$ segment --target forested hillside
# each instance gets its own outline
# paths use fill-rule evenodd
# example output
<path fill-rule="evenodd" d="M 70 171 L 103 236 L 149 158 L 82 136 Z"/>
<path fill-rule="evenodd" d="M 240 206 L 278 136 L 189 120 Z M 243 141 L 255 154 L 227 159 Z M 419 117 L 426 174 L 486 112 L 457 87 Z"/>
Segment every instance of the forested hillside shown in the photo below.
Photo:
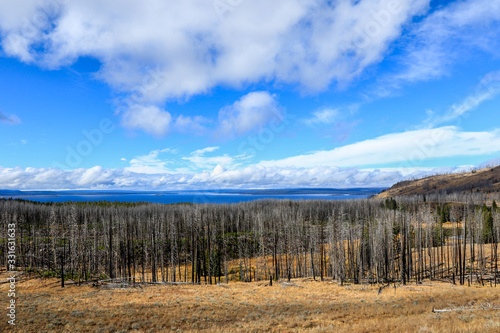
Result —
<path fill-rule="evenodd" d="M 15 250 L 18 269 L 36 276 L 52 276 L 78 283 L 94 280 L 113 279 L 129 282 L 159 282 L 218 283 L 232 280 L 241 281 L 270 280 L 310 277 L 317 279 L 332 278 L 340 284 L 345 282 L 360 283 L 418 282 L 429 278 L 464 283 L 489 281 L 496 284 L 499 277 L 497 266 L 497 245 L 500 235 L 500 212 L 495 203 L 481 193 L 466 194 L 418 196 L 381 200 L 375 199 L 334 201 L 262 201 L 225 205 L 182 205 L 91 203 L 44 204 L 14 200 L 0 200 L 1 239 L 0 266 L 7 267 L 9 230 L 15 225 Z"/>

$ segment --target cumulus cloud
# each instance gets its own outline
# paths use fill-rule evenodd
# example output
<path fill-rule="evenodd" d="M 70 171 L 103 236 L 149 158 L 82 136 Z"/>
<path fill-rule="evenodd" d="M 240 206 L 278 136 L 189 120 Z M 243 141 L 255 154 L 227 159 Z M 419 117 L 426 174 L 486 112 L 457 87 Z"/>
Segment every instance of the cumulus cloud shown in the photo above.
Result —
<path fill-rule="evenodd" d="M 20 124 L 21 122 L 21 120 L 15 115 L 8 115 L 0 111 L 0 122 L 14 125 L 15 124 Z"/>
<path fill-rule="evenodd" d="M 45 169 L 27 168 L 0 168 L 0 188 L 11 189 L 152 189 L 164 190 L 175 189 L 230 188 L 245 188 L 308 187 L 321 186 L 342 187 L 365 186 L 387 186 L 403 177 L 398 172 L 368 171 L 353 169 L 326 168 L 306 169 L 285 168 L 277 169 L 253 166 L 238 170 L 227 171 L 221 167 L 216 167 L 212 172 L 208 171 L 188 174 L 156 174 L 136 173 L 122 169 L 104 169 L 100 167 L 96 167 L 89 169 L 63 170 L 50 168 Z"/>
<path fill-rule="evenodd" d="M 94 186 L 95 184 L 104 185 L 109 185 L 113 184 L 112 179 L 113 175 L 111 170 L 104 170 L 101 166 L 96 166 L 86 170 L 75 180 L 76 185 L 82 187 Z"/>
<path fill-rule="evenodd" d="M 170 129 L 171 117 L 170 113 L 166 112 L 155 106 L 150 106 L 134 105 L 124 113 L 122 124 L 126 127 L 132 129 L 140 129 L 159 137 L 165 135 Z"/>
<path fill-rule="evenodd" d="M 219 114 L 217 135 L 220 137 L 233 137 L 248 133 L 252 131 L 259 130 L 272 121 L 279 122 L 282 120 L 283 116 L 282 110 L 278 103 L 275 95 L 263 91 L 261 92 L 252 92 L 244 96 L 232 105 L 220 110 Z"/>
<path fill-rule="evenodd" d="M 269 167 L 298 167 L 309 168 L 319 166 L 335 166 L 345 167 L 369 165 L 383 165 L 391 163 L 401 163 L 402 167 L 413 166 L 423 161 L 435 158 L 461 156 L 478 156 L 500 152 L 500 130 L 494 130 L 490 132 L 464 132 L 453 126 L 448 126 L 432 129 L 425 129 L 389 134 L 326 151 L 321 151 L 310 154 L 296 156 L 274 161 L 261 161 L 259 165 Z"/>
<path fill-rule="evenodd" d="M 153 105 L 144 106 L 140 104 L 135 104 L 127 107 L 123 111 L 123 118 L 122 123 L 126 128 L 133 129 L 139 129 L 159 137 L 163 136 L 171 131 L 187 134 L 202 135 L 212 136 L 218 139 L 227 139 L 236 137 L 254 131 L 258 131 L 271 122 L 280 123 L 283 118 L 283 111 L 281 106 L 278 102 L 276 96 L 266 91 L 250 92 L 243 96 L 231 105 L 223 108 L 219 111 L 218 118 L 214 120 L 201 116 L 186 116 L 181 114 L 174 118 L 170 113 Z"/>
<path fill-rule="evenodd" d="M 238 88 L 262 81 L 297 85 L 301 90 L 314 92 L 327 89 L 331 84 L 348 82 L 357 77 L 369 66 L 381 61 L 392 42 L 400 36 L 404 25 L 427 8 L 429 0 L 367 0 L 355 1 L 280 0 L 270 1 L 262 0 L 229 2 L 230 10 L 223 15 L 214 7 L 214 1 L 198 0 L 152 0 L 145 3 L 131 0 L 121 1 L 119 7 L 113 1 L 52 1 L 30 0 L 23 1 L 5 0 L 0 3 L 0 27 L 2 48 L 5 54 L 23 61 L 54 69 L 74 63 L 81 56 L 98 59 L 102 65 L 97 75 L 117 91 L 125 94 L 125 105 L 133 109 L 122 113 L 126 127 L 143 129 L 159 136 L 167 133 L 171 117 L 167 112 L 156 108 L 168 100 L 189 98 L 194 95 L 205 93 L 218 86 L 230 86 Z M 235 106 L 237 115 L 224 115 L 228 124 L 241 117 L 245 122 L 237 127 L 236 131 L 244 132 L 255 126 L 260 126 L 266 114 L 258 113 L 251 115 Z M 194 126 L 200 122 L 195 119 L 178 118 L 178 127 Z M 243 99 L 239 107 L 245 108 Z M 247 99 L 257 99 L 257 94 Z M 138 110 L 135 105 L 143 105 Z"/>
<path fill-rule="evenodd" d="M 220 164 L 216 166 L 212 172 L 211 176 L 216 176 L 222 174 L 226 171 L 226 168 L 225 168 L 221 165 Z"/>
<path fill-rule="evenodd" d="M 68 171 L 52 168 L 28 168 L 24 169 L 18 168 L 6 168 L 0 167 L 0 187 L 8 189 L 66 189 L 93 188 L 97 189 L 102 188 L 108 188 L 114 186 L 119 187 L 121 176 L 114 171 L 97 166 L 89 169 L 77 169 Z"/>
<path fill-rule="evenodd" d="M 105 169 L 98 167 L 87 169 L 63 170 L 51 168 L 0 168 L 0 188 L 28 190 L 39 189 L 108 189 L 161 190 L 194 189 L 253 188 L 278 188 L 311 187 L 350 188 L 357 187 L 387 187 L 401 180 L 433 174 L 440 172 L 459 172 L 464 168 L 414 168 L 411 173 L 403 173 L 399 170 L 393 169 L 369 169 L 326 167 L 304 168 L 285 167 L 281 168 L 257 166 L 256 165 L 234 170 L 227 170 L 221 166 L 216 166 L 213 171 L 206 171 L 195 173 L 181 173 L 157 174 L 137 173 L 122 169 Z"/>

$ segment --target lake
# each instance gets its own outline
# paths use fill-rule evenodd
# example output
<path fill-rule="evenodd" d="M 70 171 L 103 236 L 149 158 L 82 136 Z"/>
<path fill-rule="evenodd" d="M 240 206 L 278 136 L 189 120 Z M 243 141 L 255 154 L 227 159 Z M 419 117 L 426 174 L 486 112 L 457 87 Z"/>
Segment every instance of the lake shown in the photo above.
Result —
<path fill-rule="evenodd" d="M 339 200 L 368 198 L 370 196 L 380 192 L 381 189 L 287 189 L 285 190 L 221 190 L 199 191 L 157 192 L 136 192 L 114 191 L 0 191 L 0 198 L 17 198 L 41 202 L 91 201 L 134 202 L 146 202 L 167 204 L 187 202 L 192 203 L 232 203 L 245 202 L 264 199 L 312 200 Z"/>

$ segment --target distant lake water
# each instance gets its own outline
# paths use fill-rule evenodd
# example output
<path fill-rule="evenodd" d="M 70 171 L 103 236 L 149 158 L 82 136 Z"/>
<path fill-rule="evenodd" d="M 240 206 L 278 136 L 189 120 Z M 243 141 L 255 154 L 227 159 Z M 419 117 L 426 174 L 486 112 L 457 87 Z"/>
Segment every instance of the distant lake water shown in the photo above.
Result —
<path fill-rule="evenodd" d="M 31 192 L 29 194 L 19 193 L 12 194 L 0 193 L 0 198 L 17 198 L 34 201 L 43 202 L 91 201 L 132 202 L 146 202 L 166 204 L 181 203 L 185 202 L 194 203 L 214 203 L 218 204 L 227 203 L 235 203 L 266 199 L 310 200 L 335 200 L 358 199 L 367 198 L 375 193 L 371 193 L 351 191 L 347 193 L 274 193 L 267 193 L 265 190 L 254 193 L 246 193 L 236 192 L 232 193 L 224 192 L 189 192 L 167 193 L 83 193 L 65 193 L 61 192 L 51 193 L 42 193 L 38 194 Z"/>
<path fill-rule="evenodd" d="M 34 201 L 43 202 L 89 201 L 101 201 L 124 202 L 146 202 L 167 204 L 187 202 L 192 203 L 235 203 L 251 201 L 262 199 L 278 199 L 301 200 L 341 200 L 366 198 L 370 196 L 366 195 L 257 195 L 235 194 L 170 194 L 166 195 L 144 194 L 109 194 L 107 195 L 69 195 L 47 196 L 43 195 L 37 196 L 15 196 L 12 198 L 17 198 Z"/>

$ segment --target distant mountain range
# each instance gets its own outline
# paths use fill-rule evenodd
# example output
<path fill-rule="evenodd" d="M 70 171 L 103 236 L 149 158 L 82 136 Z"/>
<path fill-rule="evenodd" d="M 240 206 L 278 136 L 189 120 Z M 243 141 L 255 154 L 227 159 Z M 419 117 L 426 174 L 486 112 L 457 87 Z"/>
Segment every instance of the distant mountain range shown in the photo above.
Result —
<path fill-rule="evenodd" d="M 478 170 L 474 170 L 470 172 L 432 176 L 421 179 L 400 182 L 388 189 L 383 191 L 375 197 L 379 198 L 386 198 L 399 196 L 423 194 L 442 193 L 461 192 L 465 191 L 470 192 L 496 192 L 500 191 L 500 166 Z"/>

